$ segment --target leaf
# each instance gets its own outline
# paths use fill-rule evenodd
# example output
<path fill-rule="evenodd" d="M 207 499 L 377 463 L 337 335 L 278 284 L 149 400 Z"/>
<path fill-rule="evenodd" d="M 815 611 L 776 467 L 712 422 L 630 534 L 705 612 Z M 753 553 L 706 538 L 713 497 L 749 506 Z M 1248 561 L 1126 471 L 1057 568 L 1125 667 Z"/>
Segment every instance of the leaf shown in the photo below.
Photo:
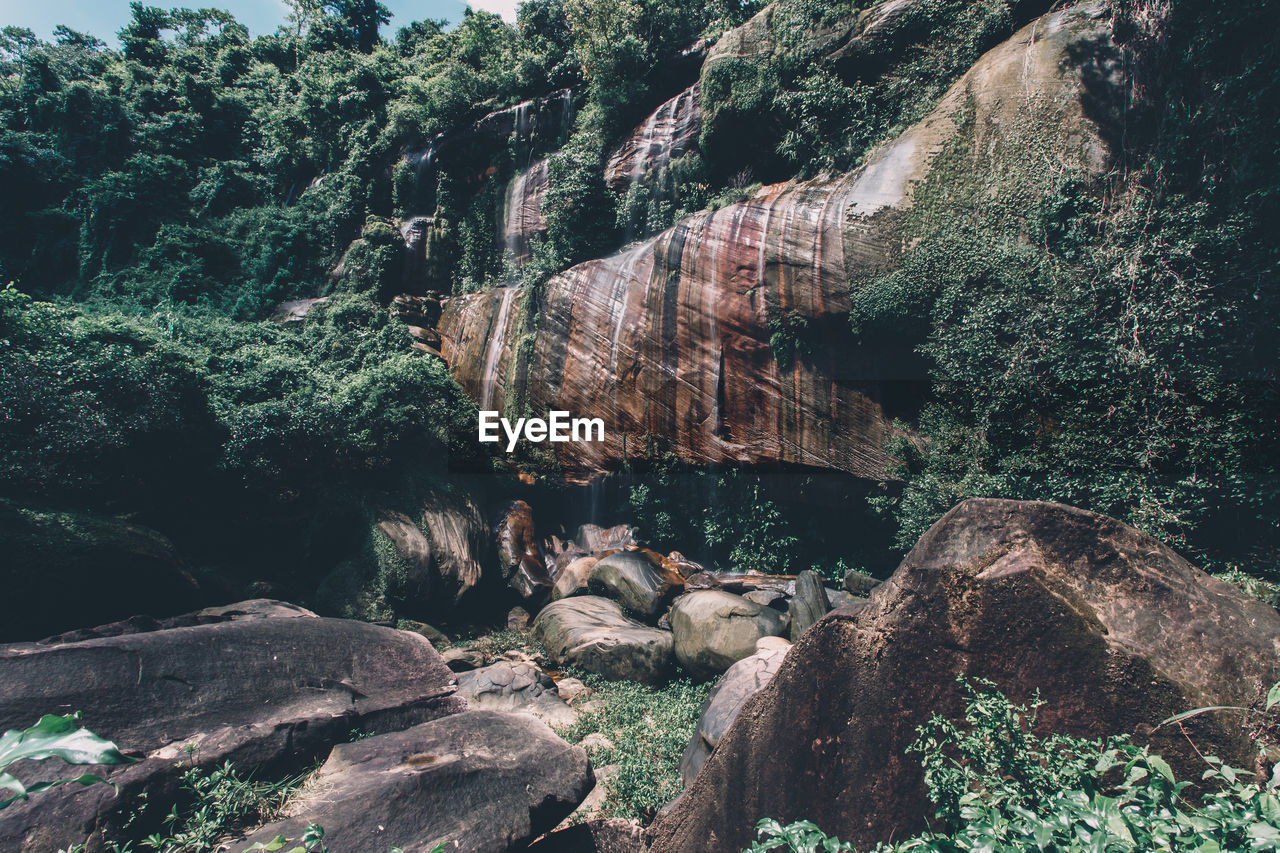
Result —
<path fill-rule="evenodd" d="M 45 715 L 33 726 L 23 731 L 8 730 L 0 738 L 0 771 L 19 760 L 39 760 L 56 756 L 69 764 L 90 764 L 113 765 L 128 763 L 132 760 L 120 753 L 115 744 L 76 725 L 77 715 Z"/>
<path fill-rule="evenodd" d="M 1272 685 L 1267 694 L 1265 709 L 1270 710 L 1278 703 L 1280 703 L 1280 682 Z"/>

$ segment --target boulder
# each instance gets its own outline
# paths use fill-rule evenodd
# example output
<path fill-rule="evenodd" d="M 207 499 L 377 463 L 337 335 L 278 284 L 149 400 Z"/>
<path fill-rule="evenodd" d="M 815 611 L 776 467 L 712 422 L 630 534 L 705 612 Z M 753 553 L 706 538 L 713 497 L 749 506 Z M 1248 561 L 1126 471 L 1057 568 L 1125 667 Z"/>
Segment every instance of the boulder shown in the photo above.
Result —
<path fill-rule="evenodd" d="M 1014 701 L 1027 703 L 1038 691 L 1045 704 L 1039 711 L 1040 729 L 1087 736 L 1129 733 L 1164 755 L 1184 778 L 1197 778 L 1204 765 L 1195 748 L 1241 767 L 1251 763 L 1256 751 L 1234 717 L 1206 714 L 1182 723 L 1186 731 L 1151 728 L 1174 713 L 1207 705 L 1248 705 L 1263 686 L 1280 680 L 1280 612 L 1203 573 L 1161 543 L 1114 519 L 1057 504 L 976 499 L 959 504 L 926 533 L 892 576 L 858 612 L 837 611 L 819 622 L 792 648 L 772 682 L 745 706 L 689 788 L 652 828 L 656 851 L 738 851 L 750 845 L 756 821 L 767 816 L 786 822 L 805 818 L 860 849 L 920 831 L 930 811 L 918 759 L 903 752 L 934 712 L 956 719 L 963 708 L 958 676 L 990 679 Z"/>
<path fill-rule="evenodd" d="M 626 546 L 635 544 L 634 532 L 631 526 L 622 523 L 606 529 L 594 524 L 583 524 L 577 529 L 576 542 L 581 548 L 591 554 L 602 555 L 606 552 L 625 548 Z"/>
<path fill-rule="evenodd" d="M 229 761 L 256 769 L 261 779 L 302 772 L 355 729 L 381 731 L 427 721 L 462 709 L 448 670 L 427 640 L 411 633 L 353 621 L 318 618 L 276 618 L 227 616 L 216 622 L 47 645 L 23 644 L 0 647 L 5 686 L 0 693 L 0 730 L 27 727 L 42 713 L 83 712 L 84 726 L 144 760 L 101 772 L 120 788 L 118 797 L 107 785 L 86 789 L 57 788 L 6 809 L 0 824 L 0 849 L 17 853 L 45 853 L 89 839 L 89 851 L 98 851 L 143 789 L 153 805 L 164 808 L 189 755 L 204 766 Z M 17 774 L 28 782 L 65 768 L 29 766 Z"/>
<path fill-rule="evenodd" d="M 596 596 L 578 596 L 553 602 L 543 609 L 533 623 L 533 634 L 546 649 L 552 661 L 558 665 L 571 664 L 612 679 L 656 683 L 666 678 L 674 662 L 672 632 L 648 627 L 625 616 L 617 602 Z"/>
<path fill-rule="evenodd" d="M 464 712 L 396 732 L 336 746 L 314 780 L 288 806 L 289 817 L 267 825 L 232 846 L 237 851 L 255 843 L 268 843 L 279 835 L 296 841 L 312 823 L 325 827 L 325 844 L 333 851 L 380 853 L 395 846 L 411 851 L 430 851 L 439 843 L 450 850 L 494 852 L 521 849 L 573 811 L 591 789 L 594 777 L 585 752 L 562 741 L 544 724 L 527 716 L 476 710 Z"/>
<path fill-rule="evenodd" d="M 691 784 L 722 737 L 747 701 L 766 686 L 774 677 L 787 653 L 787 648 L 760 650 L 732 665 L 718 681 L 705 700 L 693 735 L 681 758 L 680 769 L 683 784 L 686 788 Z"/>
<path fill-rule="evenodd" d="M 815 572 L 807 570 L 799 574 L 795 582 L 795 593 L 790 602 L 788 613 L 790 617 L 790 638 L 794 643 L 808 629 L 832 609 L 821 577 Z"/>
<path fill-rule="evenodd" d="M 531 853 L 604 853 L 644 853 L 649 849 L 643 827 L 636 823 L 619 818 L 589 820 L 551 833 L 528 848 Z"/>
<path fill-rule="evenodd" d="M 857 569 L 851 569 L 845 575 L 843 582 L 844 591 L 856 597 L 865 598 L 880 584 L 879 580 Z"/>
<path fill-rule="evenodd" d="M 481 582 L 487 568 L 492 566 L 489 532 L 479 508 L 473 499 L 464 492 L 459 491 L 453 494 L 433 493 L 426 498 L 421 513 L 421 522 L 432 543 L 438 589 L 438 600 L 442 606 L 462 602 Z"/>
<path fill-rule="evenodd" d="M 499 561 L 506 583 L 525 599 L 540 599 L 550 594 L 552 581 L 546 567 L 534 524 L 532 510 L 528 503 L 522 500 L 517 500 L 510 503 L 499 513 L 495 533 L 497 539 Z"/>
<path fill-rule="evenodd" d="M 377 512 L 359 551 L 341 562 L 320 584 L 316 592 L 317 607 L 328 615 L 392 623 L 399 617 L 407 615 L 422 615 L 431 607 L 436 577 L 431 540 L 410 517 L 401 512 L 384 509 Z"/>
<path fill-rule="evenodd" d="M 736 662 L 753 654 L 758 640 L 763 637 L 781 635 L 786 627 L 784 617 L 774 609 L 757 604 L 740 596 L 718 590 L 701 590 L 681 596 L 670 611 L 676 658 L 683 667 L 696 675 L 705 676 L 722 673 Z"/>
<path fill-rule="evenodd" d="M 0 580 L 9 601 L 21 605 L 8 607 L 0 626 L 0 642 L 35 640 L 44 636 L 145 613 L 168 617 L 203 605 L 197 581 L 186 571 L 174 546 L 162 535 L 147 528 L 108 517 L 79 513 L 39 512 L 0 499 Z"/>
<path fill-rule="evenodd" d="M 664 611 L 674 591 L 679 588 L 679 579 L 672 577 L 642 551 L 624 550 L 609 555 L 598 561 L 588 574 L 588 587 L 593 593 L 610 597 L 617 601 L 629 612 L 652 621 Z"/>
<path fill-rule="evenodd" d="M 527 662 L 500 661 L 492 665 L 462 673 L 457 676 L 458 694 L 473 708 L 530 714 L 553 726 L 566 726 L 576 721 L 576 715 L 559 695 L 552 678 L 536 666 Z"/>
<path fill-rule="evenodd" d="M 552 594 L 553 599 L 564 598 L 586 590 L 590 573 L 600 559 L 593 556 L 583 556 L 573 559 L 559 574 L 556 578 Z"/>

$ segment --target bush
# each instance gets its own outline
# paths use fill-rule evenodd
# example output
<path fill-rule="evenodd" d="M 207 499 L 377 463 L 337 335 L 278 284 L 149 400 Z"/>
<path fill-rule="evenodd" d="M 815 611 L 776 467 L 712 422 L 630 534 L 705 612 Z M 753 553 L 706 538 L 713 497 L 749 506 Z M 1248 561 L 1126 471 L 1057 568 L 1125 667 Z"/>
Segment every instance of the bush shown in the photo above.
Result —
<path fill-rule="evenodd" d="M 1035 702 L 1029 707 L 1008 702 L 990 682 L 965 683 L 967 699 L 963 725 L 936 716 L 920 728 L 920 737 L 908 750 L 922 755 L 930 797 L 938 807 L 939 827 L 909 840 L 878 845 L 874 853 L 1034 853 L 1069 853 L 1175 851 L 1262 851 L 1280 846 L 1280 773 L 1256 782 L 1249 773 L 1230 768 L 1213 756 L 1205 756 L 1206 768 L 1198 785 L 1178 780 L 1162 757 L 1117 738 L 1085 739 L 1059 735 L 1035 736 Z M 852 852 L 854 848 L 828 836 L 808 821 L 785 826 L 767 819 L 758 825 L 760 839 L 750 849 L 751 853 L 773 850 Z M 1263 710 L 1269 715 L 1280 694 L 1278 685 Z"/>

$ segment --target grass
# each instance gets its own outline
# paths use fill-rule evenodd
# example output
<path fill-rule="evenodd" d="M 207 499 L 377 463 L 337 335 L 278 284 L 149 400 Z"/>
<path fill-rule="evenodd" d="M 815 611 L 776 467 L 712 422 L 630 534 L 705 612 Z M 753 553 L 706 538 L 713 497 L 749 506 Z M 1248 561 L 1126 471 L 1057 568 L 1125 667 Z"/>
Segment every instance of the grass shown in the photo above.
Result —
<path fill-rule="evenodd" d="M 658 687 L 629 682 L 610 681 L 594 674 L 571 669 L 569 673 L 597 691 L 576 722 L 558 732 L 569 743 L 578 744 L 589 735 L 599 732 L 613 745 L 591 751 L 592 766 L 618 765 L 618 772 L 609 782 L 601 816 L 634 819 L 646 825 L 652 821 L 658 810 L 682 791 L 679 769 L 680 758 L 694 731 L 702 705 L 712 685 L 680 679 Z"/>

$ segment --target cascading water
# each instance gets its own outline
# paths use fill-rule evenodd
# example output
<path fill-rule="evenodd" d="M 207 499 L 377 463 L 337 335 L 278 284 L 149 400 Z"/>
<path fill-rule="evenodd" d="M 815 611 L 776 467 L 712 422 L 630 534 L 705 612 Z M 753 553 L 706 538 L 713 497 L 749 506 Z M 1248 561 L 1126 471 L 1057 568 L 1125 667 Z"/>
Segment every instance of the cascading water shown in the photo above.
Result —
<path fill-rule="evenodd" d="M 527 169 L 517 174 L 509 184 L 505 198 L 501 229 L 502 247 L 515 263 L 524 263 L 530 258 L 530 244 L 533 237 L 544 232 L 546 225 L 540 208 L 548 185 L 548 167 L 546 159 L 538 159 Z"/>
<path fill-rule="evenodd" d="M 488 338 L 485 343 L 485 356 L 484 367 L 481 379 L 481 410 L 494 410 L 494 403 L 498 382 L 498 374 L 505 347 L 506 335 L 511 306 L 518 291 L 513 287 L 503 288 L 500 305 L 494 323 L 490 328 Z"/>

